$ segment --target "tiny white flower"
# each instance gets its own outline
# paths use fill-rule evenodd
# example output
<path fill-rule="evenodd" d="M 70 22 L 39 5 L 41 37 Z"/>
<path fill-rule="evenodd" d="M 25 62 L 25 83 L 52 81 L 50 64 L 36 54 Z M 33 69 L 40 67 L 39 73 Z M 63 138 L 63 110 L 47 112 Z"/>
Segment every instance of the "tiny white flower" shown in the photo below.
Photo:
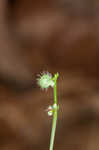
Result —
<path fill-rule="evenodd" d="M 43 89 L 47 89 L 49 86 L 54 87 L 54 83 L 55 84 L 53 80 L 52 79 L 52 75 L 48 72 L 43 72 L 40 76 L 39 74 L 39 78 L 36 80 L 39 82 L 37 82 L 39 86 Z"/>
<path fill-rule="evenodd" d="M 48 116 L 52 116 L 53 114 L 53 107 L 51 106 L 49 106 L 46 110 L 48 114 Z"/>
<path fill-rule="evenodd" d="M 48 108 L 46 110 L 48 114 L 48 116 L 52 116 L 54 112 L 54 111 L 59 110 L 59 106 L 57 104 L 53 104 L 53 106 L 48 106 Z"/>
<path fill-rule="evenodd" d="M 52 111 L 48 111 L 48 116 L 52 116 L 53 114 L 53 112 Z"/>

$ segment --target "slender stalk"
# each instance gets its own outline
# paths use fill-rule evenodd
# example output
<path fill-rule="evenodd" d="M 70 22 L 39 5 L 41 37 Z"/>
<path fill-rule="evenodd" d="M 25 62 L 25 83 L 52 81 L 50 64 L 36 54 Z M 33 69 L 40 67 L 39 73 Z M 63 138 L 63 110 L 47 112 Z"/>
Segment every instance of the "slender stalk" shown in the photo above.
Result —
<path fill-rule="evenodd" d="M 58 73 L 56 74 L 55 75 L 53 79 L 54 83 L 55 83 L 54 86 L 54 105 L 52 106 L 56 106 L 53 110 L 53 115 L 52 128 L 50 141 L 50 145 L 49 150 L 53 150 L 54 142 L 56 129 L 57 119 L 58 110 L 57 99 L 57 84 L 56 84 L 58 76 L 59 76 Z"/>
<path fill-rule="evenodd" d="M 55 135 L 56 128 L 57 120 L 57 111 L 55 111 L 53 115 L 52 128 L 50 142 L 50 146 L 49 150 L 53 150 L 54 143 Z"/>
<path fill-rule="evenodd" d="M 55 81 L 54 90 L 54 104 L 57 104 L 57 85 L 55 84 L 57 84 L 55 80 L 54 83 Z"/>

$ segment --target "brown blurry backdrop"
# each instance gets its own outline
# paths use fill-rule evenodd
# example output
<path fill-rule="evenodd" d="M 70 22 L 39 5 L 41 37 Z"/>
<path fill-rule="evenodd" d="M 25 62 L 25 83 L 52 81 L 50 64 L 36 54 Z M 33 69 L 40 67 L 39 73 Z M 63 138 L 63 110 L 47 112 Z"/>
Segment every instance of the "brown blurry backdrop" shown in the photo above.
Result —
<path fill-rule="evenodd" d="M 54 150 L 99 150 L 99 68 L 99 1 L 93 0 L 41 0 L 0 0 L 0 150 L 45 150 L 49 149 L 49 144 L 52 118 L 48 117 L 45 111 L 49 104 L 53 104 L 53 93 L 51 88 L 46 92 L 40 90 L 36 83 L 37 74 L 43 71 L 48 71 L 53 74 L 59 72 L 60 76 L 58 83 L 58 97 L 60 106 Z"/>

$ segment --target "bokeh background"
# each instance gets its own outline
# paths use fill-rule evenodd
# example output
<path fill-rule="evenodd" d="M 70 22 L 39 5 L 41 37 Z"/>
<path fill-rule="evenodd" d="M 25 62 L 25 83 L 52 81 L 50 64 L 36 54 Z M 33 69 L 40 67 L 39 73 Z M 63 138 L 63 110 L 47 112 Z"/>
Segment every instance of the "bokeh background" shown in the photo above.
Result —
<path fill-rule="evenodd" d="M 49 144 L 52 118 L 47 116 L 46 109 L 49 105 L 53 104 L 53 92 L 51 88 L 46 92 L 41 90 L 37 85 L 36 80 L 39 73 L 43 71 L 49 71 L 54 75 L 57 71 L 60 75 L 58 82 L 58 99 L 60 106 L 57 128 L 55 140 L 54 150 L 99 150 L 99 1 L 97 0 L 41 0 L 0 0 L 0 150 L 44 150 L 49 149 Z"/>

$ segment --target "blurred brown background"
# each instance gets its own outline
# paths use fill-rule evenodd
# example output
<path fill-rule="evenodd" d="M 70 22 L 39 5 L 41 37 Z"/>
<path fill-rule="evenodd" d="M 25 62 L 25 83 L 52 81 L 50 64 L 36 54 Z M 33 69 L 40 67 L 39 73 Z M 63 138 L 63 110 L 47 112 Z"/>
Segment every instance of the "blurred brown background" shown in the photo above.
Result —
<path fill-rule="evenodd" d="M 93 0 L 41 0 L 0 0 L 0 150 L 31 150 L 35 149 L 40 150 L 44 150 L 49 149 L 49 144 L 52 119 L 47 116 L 45 110 L 49 105 L 53 103 L 53 96 L 52 89 L 50 89 L 46 92 L 40 90 L 36 83 L 37 74 L 43 71 L 48 71 L 53 74 L 59 72 L 60 76 L 58 83 L 58 97 L 60 106 L 54 150 L 99 150 L 99 68 L 99 1 Z"/>

